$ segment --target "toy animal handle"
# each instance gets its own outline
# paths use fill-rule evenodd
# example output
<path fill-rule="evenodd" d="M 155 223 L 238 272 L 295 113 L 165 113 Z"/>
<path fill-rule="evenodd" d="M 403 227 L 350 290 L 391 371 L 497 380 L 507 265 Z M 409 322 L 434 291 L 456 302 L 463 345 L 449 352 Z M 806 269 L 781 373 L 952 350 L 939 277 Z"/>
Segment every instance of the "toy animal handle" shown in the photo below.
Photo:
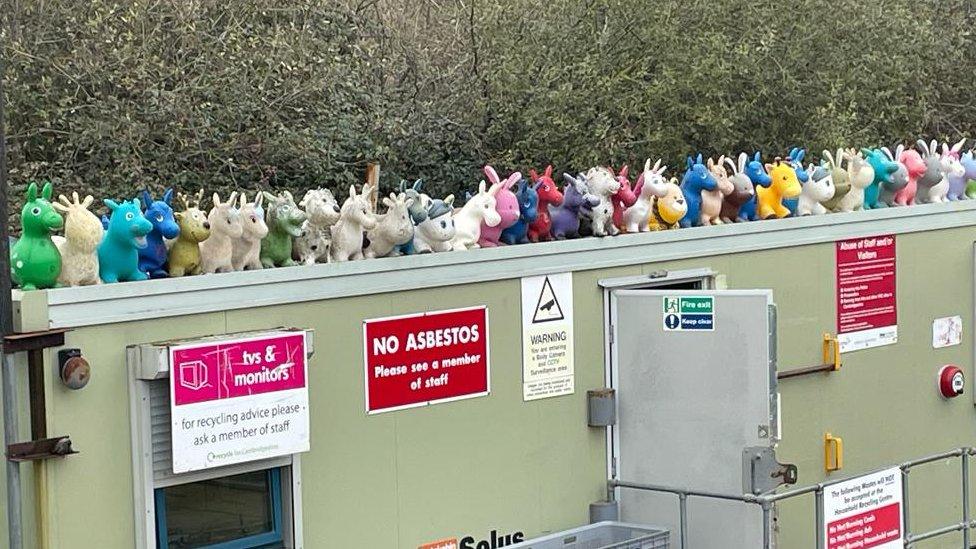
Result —
<path fill-rule="evenodd" d="M 517 182 L 521 180 L 522 176 L 521 172 L 514 172 L 506 179 L 503 185 L 504 188 L 510 188 L 516 184 Z"/>
<path fill-rule="evenodd" d="M 740 173 L 732 159 L 727 157 L 724 160 L 724 162 L 730 169 L 733 175 L 737 175 Z"/>
<path fill-rule="evenodd" d="M 495 169 L 489 165 L 485 165 L 483 168 L 483 172 L 487 177 L 489 182 L 493 185 L 499 184 L 500 180 Z"/>

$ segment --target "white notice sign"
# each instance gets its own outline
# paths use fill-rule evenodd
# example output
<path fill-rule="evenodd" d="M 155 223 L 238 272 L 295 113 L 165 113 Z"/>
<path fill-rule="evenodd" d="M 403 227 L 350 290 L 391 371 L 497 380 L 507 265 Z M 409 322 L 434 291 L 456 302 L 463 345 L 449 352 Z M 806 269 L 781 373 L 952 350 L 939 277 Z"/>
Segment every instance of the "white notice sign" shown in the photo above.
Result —
<path fill-rule="evenodd" d="M 571 272 L 552 275 L 521 278 L 521 289 L 523 370 L 523 397 L 526 401 L 574 393 L 573 289 Z"/>
<path fill-rule="evenodd" d="M 896 467 L 824 487 L 824 531 L 827 549 L 866 549 L 870 548 L 885 549 L 903 549 L 902 498 L 902 477 L 900 469 Z"/>

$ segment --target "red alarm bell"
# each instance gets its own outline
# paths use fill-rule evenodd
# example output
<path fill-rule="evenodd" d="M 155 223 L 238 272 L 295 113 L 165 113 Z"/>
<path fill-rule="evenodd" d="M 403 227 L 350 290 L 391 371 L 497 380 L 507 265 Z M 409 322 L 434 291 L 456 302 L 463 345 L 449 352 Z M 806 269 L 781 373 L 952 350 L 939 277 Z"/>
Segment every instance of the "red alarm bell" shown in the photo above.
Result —
<path fill-rule="evenodd" d="M 945 398 L 953 398 L 960 395 L 964 392 L 965 381 L 963 372 L 958 366 L 951 364 L 947 364 L 940 369 L 939 374 L 939 388 L 941 395 Z"/>

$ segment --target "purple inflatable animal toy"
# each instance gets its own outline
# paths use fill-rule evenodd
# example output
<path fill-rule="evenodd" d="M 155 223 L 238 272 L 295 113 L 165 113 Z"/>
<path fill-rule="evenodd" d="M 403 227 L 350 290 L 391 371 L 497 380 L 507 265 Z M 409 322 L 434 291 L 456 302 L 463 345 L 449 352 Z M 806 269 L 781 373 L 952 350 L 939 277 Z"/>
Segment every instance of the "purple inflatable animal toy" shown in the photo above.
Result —
<path fill-rule="evenodd" d="M 558 240 L 570 238 L 575 238 L 579 236 L 580 220 L 581 209 L 585 206 L 594 207 L 600 202 L 599 198 L 589 192 L 584 176 L 580 174 L 576 178 L 564 172 L 563 176 L 565 183 L 563 203 L 559 206 L 549 206 L 552 220 L 552 237 Z"/>
<path fill-rule="evenodd" d="M 504 181 L 500 180 L 495 170 L 487 165 L 482 169 L 492 185 L 488 192 L 494 195 L 496 203 L 495 208 L 501 218 L 501 222 L 492 227 L 482 222 L 480 237 L 478 243 L 480 247 L 497 247 L 500 243 L 501 232 L 518 222 L 520 211 L 518 197 L 509 189 L 522 178 L 521 172 L 514 172 Z"/>

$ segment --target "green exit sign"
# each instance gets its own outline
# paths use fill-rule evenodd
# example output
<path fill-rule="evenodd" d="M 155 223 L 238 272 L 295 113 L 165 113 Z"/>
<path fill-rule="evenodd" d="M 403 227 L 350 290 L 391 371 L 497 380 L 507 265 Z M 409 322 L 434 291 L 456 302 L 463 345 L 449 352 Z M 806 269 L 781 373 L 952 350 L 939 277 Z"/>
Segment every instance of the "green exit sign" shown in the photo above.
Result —
<path fill-rule="evenodd" d="M 707 297 L 680 297 L 680 313 L 686 313 L 709 314 L 713 313 L 714 298 L 709 296 Z"/>

